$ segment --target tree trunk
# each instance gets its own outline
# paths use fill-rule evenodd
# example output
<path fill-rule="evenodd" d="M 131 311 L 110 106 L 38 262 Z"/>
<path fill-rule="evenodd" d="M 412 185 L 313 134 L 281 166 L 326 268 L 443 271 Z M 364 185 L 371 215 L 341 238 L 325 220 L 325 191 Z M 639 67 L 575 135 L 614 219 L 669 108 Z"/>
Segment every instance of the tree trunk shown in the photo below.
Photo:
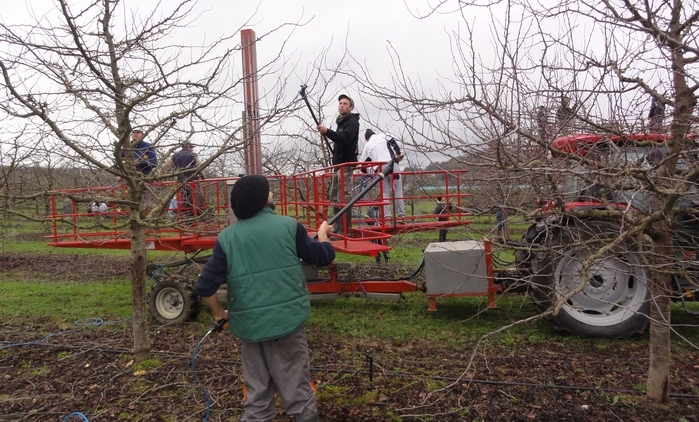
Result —
<path fill-rule="evenodd" d="M 669 381 L 671 357 L 670 301 L 668 295 L 672 290 L 671 285 L 671 277 L 669 273 L 657 271 L 654 275 L 651 287 L 651 311 L 649 362 L 647 385 L 647 397 L 650 402 L 665 403 L 669 402 Z M 652 255 L 657 259 L 656 264 L 671 262 L 672 246 L 670 236 L 664 235 L 653 244 Z M 655 268 L 669 268 L 663 264 Z"/>
<path fill-rule="evenodd" d="M 145 271 L 147 263 L 146 234 L 146 229 L 133 217 L 130 224 L 131 230 L 131 259 L 133 334 L 133 350 L 135 363 L 150 359 L 151 355 L 146 303 L 145 298 L 146 294 L 145 289 Z"/>

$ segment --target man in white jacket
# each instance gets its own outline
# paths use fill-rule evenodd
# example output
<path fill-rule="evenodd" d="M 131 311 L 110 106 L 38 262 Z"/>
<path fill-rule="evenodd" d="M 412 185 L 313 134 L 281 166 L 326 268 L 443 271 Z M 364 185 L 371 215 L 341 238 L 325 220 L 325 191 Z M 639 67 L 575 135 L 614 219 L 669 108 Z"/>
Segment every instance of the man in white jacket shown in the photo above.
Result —
<path fill-rule="evenodd" d="M 376 133 L 370 129 L 366 129 L 365 136 L 366 143 L 359 158 L 359 162 L 369 161 L 384 162 L 388 162 L 395 156 L 399 157 L 397 161 L 402 160 L 403 156 L 396 140 L 391 135 L 380 133 Z M 405 224 L 405 213 L 402 184 L 402 180 L 399 174 L 394 174 L 400 170 L 399 163 L 394 164 L 393 174 L 383 180 L 383 200 L 391 202 L 389 199 L 392 191 L 393 193 L 395 208 L 396 224 Z M 387 222 L 392 220 L 391 209 L 390 203 L 383 207 L 383 219 Z M 373 171 L 379 171 L 378 167 Z"/>

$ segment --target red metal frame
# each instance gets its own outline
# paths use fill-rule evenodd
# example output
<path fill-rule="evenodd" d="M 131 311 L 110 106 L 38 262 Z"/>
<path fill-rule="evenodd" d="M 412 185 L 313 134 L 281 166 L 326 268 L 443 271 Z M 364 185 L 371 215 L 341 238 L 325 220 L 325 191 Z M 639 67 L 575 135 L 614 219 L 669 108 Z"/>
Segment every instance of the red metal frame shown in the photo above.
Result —
<path fill-rule="evenodd" d="M 129 209 L 119 209 L 118 200 L 126 196 L 126 185 L 101 188 L 86 188 L 51 192 L 51 215 L 47 216 L 53 229 L 52 235 L 47 236 L 49 245 L 59 247 L 129 249 L 131 245 L 128 227 Z M 148 231 L 147 244 L 151 250 L 194 252 L 213 249 L 219 232 L 229 223 L 228 188 L 238 178 L 222 178 L 189 182 L 189 188 L 200 195 L 205 206 L 188 210 L 182 206 L 182 190 L 177 193 L 178 207 L 169 210 L 176 219 L 160 229 Z M 405 224 L 381 216 L 370 219 L 362 217 L 354 220 L 351 236 L 332 241 L 335 251 L 375 257 L 391 249 L 388 244 L 392 234 L 431 230 L 470 224 L 469 214 L 461 211 L 449 212 L 449 221 L 438 221 L 446 215 L 432 214 L 434 204 L 430 204 L 428 212 L 421 211 L 407 216 Z M 331 208 L 327 194 L 333 168 L 327 167 L 289 176 L 268 176 L 279 214 L 294 217 L 313 235 L 318 224 L 329 218 L 327 209 Z M 430 202 L 441 196 L 461 210 L 468 195 L 463 192 L 462 170 L 435 171 L 400 172 L 404 185 L 404 201 L 413 203 Z M 338 281 L 338 268 L 334 262 L 329 269 L 329 280 L 321 282 L 308 281 L 307 286 L 310 294 L 316 298 L 345 296 L 396 297 L 405 292 L 414 292 L 425 288 L 407 280 L 372 280 Z M 488 296 L 489 307 L 495 307 L 495 293 L 500 291 L 493 278 L 490 246 L 487 242 L 486 260 L 488 268 L 488 292 L 472 293 L 465 296 Z M 82 211 L 92 199 L 108 203 L 108 213 L 92 214 Z M 367 207 L 382 207 L 385 203 L 379 190 L 379 197 L 359 200 L 353 208 L 361 210 Z M 168 193 L 173 189 L 173 181 L 149 185 L 155 192 Z M 70 200 L 70 212 L 63 213 L 61 205 L 66 197 Z M 430 310 L 436 310 L 436 298 L 445 296 L 429 296 Z M 189 212 L 198 218 L 187 221 L 180 219 Z M 366 175 L 357 172 L 353 177 L 356 181 Z"/>
<path fill-rule="evenodd" d="M 627 142 L 652 142 L 663 143 L 670 139 L 670 135 L 651 133 L 649 134 L 641 133 L 639 134 L 630 134 L 621 136 L 617 135 L 585 134 L 580 134 L 562 137 L 555 139 L 552 143 L 552 147 L 563 152 L 582 156 L 586 156 L 590 148 L 596 144 L 605 141 L 609 141 L 617 144 Z"/>
<path fill-rule="evenodd" d="M 47 237 L 49 245 L 57 247 L 81 248 L 130 249 L 128 221 L 129 210 L 118 206 L 119 200 L 126 197 L 126 185 L 64 190 L 51 192 L 51 213 L 48 217 L 54 233 Z M 220 178 L 189 182 L 189 189 L 199 195 L 205 206 L 188 210 L 182 206 L 182 191 L 177 192 L 178 207 L 170 211 L 176 220 L 158 229 L 149 230 L 147 234 L 148 249 L 192 252 L 214 248 L 218 233 L 229 224 L 228 185 L 238 178 Z M 376 257 L 380 253 L 391 249 L 387 244 L 392 234 L 432 230 L 469 224 L 467 212 L 451 212 L 448 221 L 437 221 L 441 215 L 430 212 L 407 216 L 404 224 L 382 215 L 377 218 L 355 218 L 350 236 L 341 236 L 331 243 L 340 252 Z M 288 176 L 268 176 L 275 195 L 278 213 L 296 218 L 313 235 L 318 224 L 329 219 L 328 210 L 332 208 L 327 193 L 334 167 L 328 167 Z M 462 192 L 462 170 L 439 171 L 398 172 L 404 179 L 404 202 L 432 201 L 438 196 L 442 196 L 460 208 L 468 195 Z M 355 204 L 354 209 L 361 210 L 385 205 L 379 182 L 378 198 L 362 199 Z M 93 215 L 84 210 L 92 199 L 108 204 L 108 212 Z M 173 182 L 152 183 L 149 188 L 164 195 L 173 188 Z M 64 213 L 61 205 L 64 198 L 70 198 L 70 212 Z M 186 213 L 202 217 L 189 222 L 181 222 Z M 356 172 L 352 177 L 356 183 L 366 175 Z"/>
<path fill-rule="evenodd" d="M 340 296 L 347 295 L 358 295 L 374 293 L 395 294 L 410 292 L 415 292 L 419 290 L 416 284 L 406 280 L 402 280 L 382 281 L 378 280 L 337 281 L 338 268 L 334 263 L 328 269 L 329 275 L 329 280 L 320 282 L 307 282 L 307 287 L 310 294 L 335 294 Z"/>

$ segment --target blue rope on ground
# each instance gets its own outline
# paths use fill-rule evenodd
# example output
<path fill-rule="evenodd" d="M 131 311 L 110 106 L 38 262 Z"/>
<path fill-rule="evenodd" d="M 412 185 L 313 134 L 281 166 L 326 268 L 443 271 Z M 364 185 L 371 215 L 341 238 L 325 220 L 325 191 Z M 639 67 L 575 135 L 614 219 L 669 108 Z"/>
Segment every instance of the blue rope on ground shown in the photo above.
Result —
<path fill-rule="evenodd" d="M 75 321 L 74 325 L 81 326 L 100 326 L 104 324 L 104 321 L 100 318 L 86 318 L 79 320 Z"/>
<path fill-rule="evenodd" d="M 63 419 L 63 422 L 65 422 L 73 416 L 77 416 L 81 417 L 83 421 L 89 422 L 89 420 L 86 416 L 79 412 L 72 412 Z"/>
<path fill-rule="evenodd" d="M 205 396 L 207 409 L 204 417 L 203 422 L 207 421 L 210 414 L 211 408 L 211 401 L 210 396 L 206 388 L 202 384 L 199 379 L 196 373 L 195 364 L 196 355 L 200 347 L 204 341 L 213 330 L 214 329 L 210 329 L 205 335 L 198 343 L 195 347 L 191 359 L 191 369 L 193 376 L 195 380 L 201 387 Z"/>
<path fill-rule="evenodd" d="M 65 334 L 69 333 L 76 330 L 68 330 L 64 331 L 61 331 L 49 334 L 39 341 L 27 342 L 13 344 L 2 346 L 1 345 L 0 350 L 8 348 L 21 346 L 28 345 L 36 345 L 40 344 L 44 342 L 48 339 L 54 336 Z"/>

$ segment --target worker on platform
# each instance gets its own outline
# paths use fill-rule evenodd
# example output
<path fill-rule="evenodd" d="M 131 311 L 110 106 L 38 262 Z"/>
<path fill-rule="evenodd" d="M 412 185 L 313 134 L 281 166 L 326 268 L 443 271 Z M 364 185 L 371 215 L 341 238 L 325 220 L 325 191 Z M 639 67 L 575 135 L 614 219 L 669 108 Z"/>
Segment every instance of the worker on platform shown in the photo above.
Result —
<path fill-rule="evenodd" d="M 199 185 L 187 183 L 193 181 L 206 179 L 202 170 L 197 175 L 195 169 L 201 166 L 197 153 L 194 152 L 195 145 L 189 141 L 184 141 L 181 145 L 181 150 L 172 155 L 163 165 L 161 172 L 165 174 L 171 172 L 175 172 L 177 182 L 182 183 L 181 197 L 178 203 L 181 217 L 192 217 L 194 208 L 201 209 L 204 203 Z"/>
<path fill-rule="evenodd" d="M 150 174 L 153 169 L 157 166 L 157 157 L 155 149 L 152 145 L 144 140 L 144 130 L 136 128 L 131 132 L 131 144 L 133 149 L 133 153 L 132 157 L 137 171 L 144 176 Z"/>
<path fill-rule="evenodd" d="M 333 131 L 320 123 L 317 127 L 318 132 L 333 141 L 333 154 L 332 159 L 333 171 L 329 198 L 336 216 L 345 204 L 351 200 L 352 175 L 357 162 L 359 127 L 360 114 L 352 112 L 354 108 L 354 102 L 348 95 L 342 94 L 338 98 L 338 115 L 336 119 L 337 128 Z M 352 212 L 350 207 L 341 218 L 336 220 L 333 229 L 334 233 L 351 235 Z M 344 186 L 344 198 L 342 194 Z"/>
<path fill-rule="evenodd" d="M 367 141 L 359 157 L 360 162 L 372 161 L 383 162 L 388 162 L 397 157 L 397 162 L 393 165 L 393 169 L 388 177 L 384 178 L 382 190 L 383 194 L 382 201 L 390 202 L 392 197 L 395 205 L 396 219 L 396 224 L 405 224 L 405 211 L 401 175 L 396 173 L 400 171 L 398 162 L 402 160 L 403 156 L 398 142 L 390 135 L 380 133 L 376 133 L 371 129 L 365 130 L 365 140 Z M 391 217 L 391 206 L 388 202 L 383 208 L 383 217 L 384 221 L 388 221 Z M 379 168 L 373 169 L 378 172 Z"/>

